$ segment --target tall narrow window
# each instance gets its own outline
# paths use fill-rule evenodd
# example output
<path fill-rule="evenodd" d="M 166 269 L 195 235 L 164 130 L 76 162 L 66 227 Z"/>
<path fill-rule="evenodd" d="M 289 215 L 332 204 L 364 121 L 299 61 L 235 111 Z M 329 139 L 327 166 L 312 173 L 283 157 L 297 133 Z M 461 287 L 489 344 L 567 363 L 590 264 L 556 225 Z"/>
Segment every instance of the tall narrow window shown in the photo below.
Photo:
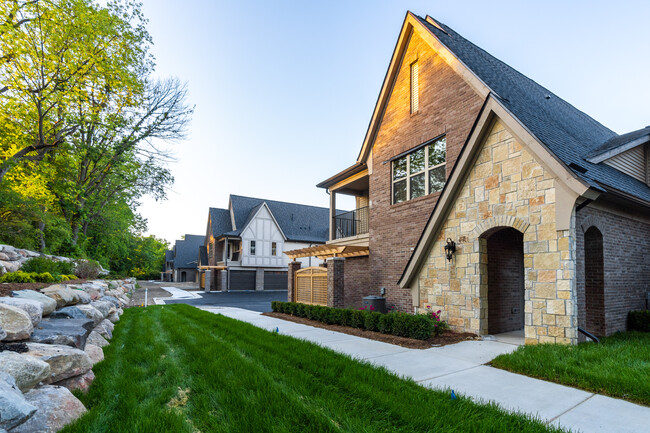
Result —
<path fill-rule="evenodd" d="M 256 255 L 256 241 L 252 241 L 254 240 L 250 241 L 250 255 Z"/>
<path fill-rule="evenodd" d="M 276 256 L 277 254 L 277 246 L 276 242 L 272 242 L 271 248 L 271 252 L 272 256 Z"/>
<path fill-rule="evenodd" d="M 419 69 L 417 61 L 410 64 L 410 68 L 411 88 L 410 86 L 411 93 L 410 97 L 411 101 L 411 114 L 416 113 L 419 108 L 419 79 L 418 81 L 419 73 Z"/>

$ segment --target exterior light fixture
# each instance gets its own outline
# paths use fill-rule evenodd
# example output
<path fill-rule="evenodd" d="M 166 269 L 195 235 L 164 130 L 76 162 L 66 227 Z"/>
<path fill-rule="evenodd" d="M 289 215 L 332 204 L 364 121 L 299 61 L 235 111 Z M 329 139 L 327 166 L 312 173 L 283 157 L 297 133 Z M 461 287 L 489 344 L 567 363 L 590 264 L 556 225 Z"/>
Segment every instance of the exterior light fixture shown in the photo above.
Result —
<path fill-rule="evenodd" d="M 447 242 L 445 246 L 444 246 L 446 257 L 448 261 L 451 261 L 456 250 L 456 245 L 454 241 L 450 238 L 447 238 L 446 242 Z"/>

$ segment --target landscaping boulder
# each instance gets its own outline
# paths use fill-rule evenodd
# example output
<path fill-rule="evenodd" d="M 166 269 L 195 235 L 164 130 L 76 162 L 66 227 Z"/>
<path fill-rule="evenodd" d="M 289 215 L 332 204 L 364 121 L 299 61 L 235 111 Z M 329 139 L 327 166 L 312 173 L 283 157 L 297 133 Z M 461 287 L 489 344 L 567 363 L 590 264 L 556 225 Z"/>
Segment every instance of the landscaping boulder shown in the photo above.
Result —
<path fill-rule="evenodd" d="M 84 314 L 86 318 L 93 320 L 94 325 L 101 323 L 104 318 L 100 311 L 91 305 L 80 304 L 73 307 L 78 309 Z"/>
<path fill-rule="evenodd" d="M 50 365 L 41 360 L 31 356 L 19 354 L 11 351 L 4 351 L 0 353 L 0 373 L 5 373 L 10 375 L 15 379 L 17 387 L 23 392 L 25 392 L 37 385 L 41 382 L 49 378 L 51 371 Z"/>
<path fill-rule="evenodd" d="M 84 374 L 92 368 L 92 361 L 88 355 L 82 350 L 62 345 L 56 345 L 33 343 L 27 343 L 29 350 L 26 355 L 33 356 L 46 362 L 50 365 L 51 371 L 50 377 L 43 382 L 47 383 L 52 383 L 60 381 L 67 378 Z"/>
<path fill-rule="evenodd" d="M 79 306 L 68 306 L 59 309 L 54 312 L 49 316 L 52 318 L 56 318 L 60 319 L 64 318 L 75 319 L 86 319 L 87 317 L 82 310 L 77 307 Z"/>
<path fill-rule="evenodd" d="M 13 341 L 27 339 L 29 338 L 33 328 L 32 322 L 29 315 L 24 310 L 10 305 L 0 304 L 0 326 L 6 334 L 2 341 Z"/>
<path fill-rule="evenodd" d="M 79 297 L 74 294 L 72 290 L 65 285 L 59 284 L 40 289 L 42 290 L 40 292 L 53 299 L 57 302 L 57 308 L 60 308 L 78 303 Z"/>
<path fill-rule="evenodd" d="M 91 305 L 100 311 L 103 317 L 104 318 L 108 317 L 111 311 L 111 309 L 115 309 L 114 305 L 110 302 L 101 300 L 97 301 L 92 301 Z"/>
<path fill-rule="evenodd" d="M 112 332 L 114 328 L 114 327 L 113 323 L 108 320 L 104 320 L 94 328 L 94 331 L 98 333 L 103 337 L 109 341 L 112 337 Z"/>
<path fill-rule="evenodd" d="M 92 344 L 86 344 L 84 351 L 88 354 L 92 361 L 93 365 L 93 366 L 104 359 L 104 354 L 102 348 L 96 345 Z"/>
<path fill-rule="evenodd" d="M 29 403 L 25 398 L 22 393 L 16 385 L 13 377 L 6 373 L 0 372 L 0 429 L 11 429 L 16 427 L 28 420 L 37 411 L 37 407 Z"/>
<path fill-rule="evenodd" d="M 25 398 L 29 404 L 33 405 L 38 409 L 34 415 L 26 422 L 11 431 L 11 433 L 52 432 L 60 431 L 66 425 L 74 421 L 86 412 L 86 409 L 80 401 L 65 387 L 53 386 L 49 385 L 33 389 L 25 394 Z"/>
<path fill-rule="evenodd" d="M 37 343 L 64 345 L 81 349 L 85 347 L 87 339 L 95 325 L 93 321 L 83 316 L 83 319 L 69 319 L 63 318 L 59 319 L 53 318 L 46 318 L 34 329 L 30 341 Z"/>
<path fill-rule="evenodd" d="M 6 339 L 7 334 L 6 333 L 0 324 L 0 341 L 2 341 L 5 337 Z"/>
<path fill-rule="evenodd" d="M 81 289 L 72 289 L 73 291 L 79 299 L 79 303 L 84 304 L 89 304 L 92 300 L 91 296 L 83 290 Z"/>
<path fill-rule="evenodd" d="M 103 293 L 98 288 L 91 285 L 87 285 L 85 284 L 81 286 L 85 293 L 86 293 L 90 296 L 91 300 L 91 301 L 98 300 L 103 296 Z"/>
<path fill-rule="evenodd" d="M 57 305 L 56 301 L 50 297 L 36 291 L 30 290 L 22 290 L 11 292 L 14 298 L 35 300 L 41 303 L 43 308 L 42 316 L 46 316 L 52 313 L 56 309 Z"/>
<path fill-rule="evenodd" d="M 37 301 L 28 299 L 24 299 L 9 297 L 0 297 L 0 303 L 13 306 L 19 308 L 27 313 L 29 316 L 33 326 L 35 326 L 41 321 L 43 313 L 43 307 L 41 303 Z"/>
<path fill-rule="evenodd" d="M 116 310 L 116 312 L 111 313 L 106 319 L 113 323 L 117 323 L 119 320 L 119 315 Z"/>
<path fill-rule="evenodd" d="M 100 299 L 103 301 L 107 301 L 111 303 L 115 306 L 116 310 L 118 308 L 120 308 L 120 301 L 116 298 L 112 296 L 104 296 Z"/>
<path fill-rule="evenodd" d="M 5 271 L 5 272 L 9 273 L 10 272 L 15 272 L 19 270 L 21 265 L 21 261 L 15 260 L 17 261 L 0 261 L 0 265 L 4 267 Z"/>
<path fill-rule="evenodd" d="M 87 339 L 86 344 L 90 344 L 98 346 L 101 348 L 106 346 L 110 344 L 109 343 L 102 335 L 95 331 L 92 331 L 89 335 Z"/>
<path fill-rule="evenodd" d="M 90 386 L 94 380 L 95 376 L 92 370 L 90 370 L 82 375 L 72 377 L 58 382 L 53 385 L 55 385 L 64 387 L 71 391 L 79 390 L 83 392 L 87 392 Z"/>

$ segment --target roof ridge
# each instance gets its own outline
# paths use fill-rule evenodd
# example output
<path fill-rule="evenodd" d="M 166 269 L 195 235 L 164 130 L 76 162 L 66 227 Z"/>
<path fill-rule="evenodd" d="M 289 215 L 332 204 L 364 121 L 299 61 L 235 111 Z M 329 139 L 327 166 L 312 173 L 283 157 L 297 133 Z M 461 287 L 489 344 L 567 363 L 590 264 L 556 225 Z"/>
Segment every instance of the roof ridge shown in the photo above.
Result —
<path fill-rule="evenodd" d="M 231 193 L 230 198 L 235 197 L 253 200 L 258 200 L 263 202 L 272 203 L 284 204 L 291 205 L 321 209 L 329 209 L 328 207 L 311 205 L 292 202 L 288 202 L 261 198 L 245 196 L 236 195 Z"/>

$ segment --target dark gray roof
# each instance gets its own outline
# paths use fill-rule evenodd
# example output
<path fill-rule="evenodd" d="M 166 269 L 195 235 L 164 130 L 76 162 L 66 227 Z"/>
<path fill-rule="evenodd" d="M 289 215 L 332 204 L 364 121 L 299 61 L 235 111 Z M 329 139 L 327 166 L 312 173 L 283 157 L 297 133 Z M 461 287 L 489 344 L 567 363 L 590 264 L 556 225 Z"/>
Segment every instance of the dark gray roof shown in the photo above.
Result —
<path fill-rule="evenodd" d="M 205 236 L 201 235 L 190 235 L 186 234 L 184 240 L 177 240 L 175 244 L 175 252 L 174 267 L 175 269 L 184 268 L 197 268 L 198 251 L 200 246 L 204 245 Z"/>
<path fill-rule="evenodd" d="M 199 260 L 198 264 L 202 266 L 207 266 L 208 264 L 208 258 L 207 247 L 203 245 L 202 244 L 199 248 L 198 260 Z"/>
<path fill-rule="evenodd" d="M 168 262 L 173 261 L 174 259 L 174 254 L 173 250 L 166 250 L 165 253 L 165 261 Z"/>
<path fill-rule="evenodd" d="M 648 138 L 650 141 L 650 126 L 645 126 L 647 127 L 641 129 L 624 134 L 613 137 L 597 148 L 590 153 L 589 157 L 592 157 L 603 154 L 632 142 L 638 139 L 644 138 Z"/>
<path fill-rule="evenodd" d="M 289 241 L 297 241 L 323 243 L 329 239 L 329 208 L 319 207 L 240 196 L 231 194 L 230 198 L 237 229 L 226 234 L 239 236 L 241 232 L 259 209 L 265 201 L 282 231 Z"/>
<path fill-rule="evenodd" d="M 597 148 L 618 136 L 617 134 L 535 82 L 462 37 L 452 29 L 436 20 L 442 30 L 427 22 L 424 18 L 418 17 L 425 26 L 455 55 L 489 87 L 502 104 L 562 161 L 575 173 L 593 186 L 608 186 L 650 202 L 650 187 L 643 183 L 607 165 L 590 163 L 585 158 Z M 587 171 L 582 173 L 580 167 Z"/>
<path fill-rule="evenodd" d="M 211 223 L 212 236 L 217 237 L 233 229 L 231 221 L 230 212 L 228 209 L 210 208 L 209 211 Z"/>

